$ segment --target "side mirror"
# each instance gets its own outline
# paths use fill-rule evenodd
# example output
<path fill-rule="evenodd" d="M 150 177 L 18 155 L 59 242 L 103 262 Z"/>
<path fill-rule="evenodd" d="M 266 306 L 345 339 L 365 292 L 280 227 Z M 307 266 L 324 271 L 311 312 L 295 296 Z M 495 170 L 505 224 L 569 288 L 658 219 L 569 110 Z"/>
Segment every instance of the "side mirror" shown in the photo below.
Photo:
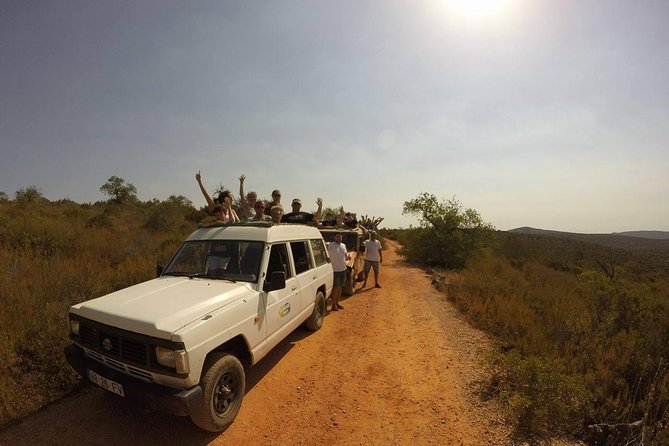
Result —
<path fill-rule="evenodd" d="M 160 277 L 162 274 L 164 270 L 164 266 L 159 264 L 157 264 L 156 267 L 156 277 Z"/>
<path fill-rule="evenodd" d="M 268 292 L 285 288 L 286 286 L 286 276 L 285 272 L 281 271 L 273 271 L 268 281 L 266 280 L 264 284 L 263 291 Z"/>

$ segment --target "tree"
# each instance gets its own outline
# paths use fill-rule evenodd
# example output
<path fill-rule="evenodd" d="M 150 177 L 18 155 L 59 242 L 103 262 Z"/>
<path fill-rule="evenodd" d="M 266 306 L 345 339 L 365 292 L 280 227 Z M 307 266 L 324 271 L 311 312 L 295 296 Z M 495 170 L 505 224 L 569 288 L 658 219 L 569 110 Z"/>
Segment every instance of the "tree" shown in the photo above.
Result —
<path fill-rule="evenodd" d="M 170 195 L 166 201 L 173 204 L 180 206 L 192 208 L 193 206 L 193 202 L 186 197 L 182 195 L 177 196 L 173 195 Z"/>
<path fill-rule="evenodd" d="M 28 187 L 21 189 L 15 193 L 16 201 L 24 203 L 29 202 L 31 203 L 40 201 L 45 199 L 42 192 L 38 187 L 34 186 L 28 186 Z"/>
<path fill-rule="evenodd" d="M 137 200 L 137 188 L 131 183 L 126 183 L 124 179 L 116 176 L 111 176 L 105 184 L 100 187 L 101 192 L 110 197 L 110 201 L 120 204 Z"/>
<path fill-rule="evenodd" d="M 9 197 L 8 196 L 5 192 L 1 191 L 0 192 L 0 203 L 1 203 L 9 201 Z"/>
<path fill-rule="evenodd" d="M 463 209 L 461 203 L 453 198 L 447 201 L 439 201 L 436 196 L 424 192 L 414 199 L 405 202 L 403 206 L 403 214 L 413 214 L 418 216 L 420 227 L 409 231 L 404 242 L 403 254 L 409 261 L 432 266 L 441 266 L 451 268 L 463 268 L 467 259 L 472 253 L 482 247 L 488 239 L 494 228 L 489 223 L 485 223 L 478 212 L 472 209 Z"/>

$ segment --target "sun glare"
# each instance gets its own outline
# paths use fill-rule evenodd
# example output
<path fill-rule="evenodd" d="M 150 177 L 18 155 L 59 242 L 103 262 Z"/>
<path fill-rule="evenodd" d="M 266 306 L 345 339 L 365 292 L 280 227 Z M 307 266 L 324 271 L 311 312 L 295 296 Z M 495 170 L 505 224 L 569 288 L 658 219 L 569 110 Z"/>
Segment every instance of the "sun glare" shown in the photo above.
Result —
<path fill-rule="evenodd" d="M 509 0 L 447 0 L 447 4 L 450 8 L 463 15 L 474 17 L 484 17 L 496 15 L 502 12 L 507 4 L 509 3 Z"/>

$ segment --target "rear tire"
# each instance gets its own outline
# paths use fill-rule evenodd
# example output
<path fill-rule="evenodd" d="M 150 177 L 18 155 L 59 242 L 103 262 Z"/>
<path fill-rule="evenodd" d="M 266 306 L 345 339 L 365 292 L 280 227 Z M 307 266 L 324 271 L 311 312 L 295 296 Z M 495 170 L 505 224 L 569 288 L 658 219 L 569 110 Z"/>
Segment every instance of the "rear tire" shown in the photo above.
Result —
<path fill-rule="evenodd" d="M 201 379 L 202 399 L 198 405 L 194 407 L 191 416 L 192 421 L 201 429 L 212 432 L 220 432 L 229 426 L 234 420 L 240 408 L 245 391 L 245 374 L 242 364 L 235 356 L 225 353 L 214 353 L 207 361 L 210 365 Z"/>
<path fill-rule="evenodd" d="M 321 328 L 324 318 L 326 310 L 326 305 L 325 298 L 322 292 L 320 291 L 316 294 L 314 310 L 310 316 L 305 322 L 305 326 L 309 329 L 315 331 Z"/>
<path fill-rule="evenodd" d="M 348 269 L 350 270 L 347 270 L 346 279 L 342 292 L 345 295 L 350 296 L 354 294 L 355 292 L 355 281 L 354 272 L 352 269 Z"/>

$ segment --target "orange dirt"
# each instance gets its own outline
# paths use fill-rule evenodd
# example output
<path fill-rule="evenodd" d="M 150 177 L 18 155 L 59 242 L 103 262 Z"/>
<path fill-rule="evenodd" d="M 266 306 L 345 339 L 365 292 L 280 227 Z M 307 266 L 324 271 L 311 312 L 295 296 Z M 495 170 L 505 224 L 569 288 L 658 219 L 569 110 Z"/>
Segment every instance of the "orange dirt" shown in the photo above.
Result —
<path fill-rule="evenodd" d="M 433 288 L 429 277 L 419 269 L 408 266 L 395 255 L 396 245 L 388 240 L 381 269 L 381 289 L 370 288 L 374 279 L 369 280 L 367 288 L 342 301 L 345 310 L 328 314 L 321 330 L 313 333 L 303 329 L 295 331 L 258 364 L 247 371 L 247 392 L 237 419 L 227 431 L 217 434 L 200 431 L 185 417 L 171 417 L 129 406 L 117 397 L 90 386 L 0 432 L 0 445 L 154 445 L 510 445 L 509 429 L 494 410 L 476 398 L 474 383 L 485 375 L 480 360 L 492 344 L 483 334 L 464 323 L 443 296 Z"/>

